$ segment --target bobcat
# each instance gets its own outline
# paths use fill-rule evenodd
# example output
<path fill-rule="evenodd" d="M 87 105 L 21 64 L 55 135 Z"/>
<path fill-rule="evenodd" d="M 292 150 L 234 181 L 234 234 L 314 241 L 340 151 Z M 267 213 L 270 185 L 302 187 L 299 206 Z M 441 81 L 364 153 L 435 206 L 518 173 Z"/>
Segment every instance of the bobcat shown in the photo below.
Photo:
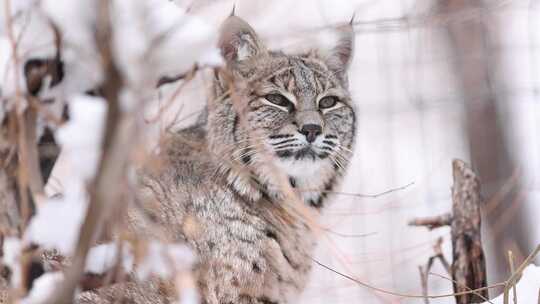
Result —
<path fill-rule="evenodd" d="M 355 131 L 355 112 L 348 89 L 347 69 L 352 59 L 354 38 L 352 26 L 346 25 L 334 29 L 334 44 L 328 49 L 312 50 L 304 54 L 290 55 L 267 49 L 252 28 L 239 17 L 231 16 L 222 25 L 219 43 L 227 67 L 216 71 L 213 86 L 214 95 L 207 107 L 207 117 L 193 126 L 169 135 L 159 155 L 165 163 L 158 169 L 145 171 L 141 179 L 145 199 L 141 202 L 144 215 L 136 209 L 130 211 L 130 224 L 137 233 L 187 243 L 197 253 L 199 260 L 194 271 L 203 304 L 278 304 L 292 303 L 306 285 L 311 266 L 316 235 L 313 224 L 326 202 L 327 194 L 336 186 L 343 174 L 354 143 Z M 168 302 L 145 290 L 156 289 L 163 294 L 159 286 L 139 287 L 135 285 L 121 297 L 140 303 Z M 160 227 L 158 233 L 151 235 L 156 225 Z"/>

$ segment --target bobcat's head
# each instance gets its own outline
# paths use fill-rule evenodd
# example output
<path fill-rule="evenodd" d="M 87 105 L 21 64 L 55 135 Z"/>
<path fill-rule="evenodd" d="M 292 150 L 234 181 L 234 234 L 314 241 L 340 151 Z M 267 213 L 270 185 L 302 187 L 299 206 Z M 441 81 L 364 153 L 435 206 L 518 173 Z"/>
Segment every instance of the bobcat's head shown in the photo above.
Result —
<path fill-rule="evenodd" d="M 239 17 L 231 16 L 223 23 L 219 44 L 222 54 L 226 61 L 226 68 L 216 74 L 216 97 L 209 107 L 209 129 L 211 150 L 220 157 L 231 156 L 228 160 L 246 169 L 255 176 L 256 182 L 271 192 L 276 183 L 268 172 L 268 161 L 288 175 L 292 187 L 302 188 L 310 193 L 305 198 L 320 200 L 321 196 L 306 190 L 327 190 L 331 188 L 340 172 L 344 170 L 350 157 L 355 133 L 355 114 L 348 88 L 347 69 L 352 59 L 354 35 L 350 24 L 332 30 L 333 45 L 326 49 L 314 49 L 302 54 L 286 54 L 282 52 L 268 50 L 251 27 Z M 246 183 L 252 183 L 254 178 L 238 177 L 236 171 L 231 183 L 238 183 L 237 190 L 242 193 Z"/>

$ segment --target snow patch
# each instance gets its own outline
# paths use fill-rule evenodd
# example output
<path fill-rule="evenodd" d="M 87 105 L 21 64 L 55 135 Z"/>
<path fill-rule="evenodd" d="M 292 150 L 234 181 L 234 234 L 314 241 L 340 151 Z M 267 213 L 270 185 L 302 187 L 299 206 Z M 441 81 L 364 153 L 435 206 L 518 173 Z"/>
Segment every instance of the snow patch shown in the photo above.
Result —
<path fill-rule="evenodd" d="M 61 200 L 50 200 L 38 209 L 37 215 L 33 217 L 23 238 L 24 243 L 29 245 L 34 244 L 46 249 L 56 249 L 61 253 L 67 255 L 71 255 L 74 251 L 78 240 L 79 232 L 87 207 L 85 201 L 59 199 Z"/>
<path fill-rule="evenodd" d="M 165 278 L 172 278 L 177 272 L 189 270 L 195 261 L 195 255 L 188 247 L 178 244 L 163 244 L 152 240 L 148 245 L 146 254 L 141 262 L 137 264 L 136 273 L 137 277 L 141 280 L 147 279 L 150 275 L 156 275 Z"/>
<path fill-rule="evenodd" d="M 104 99 L 80 95 L 73 97 L 70 104 L 70 114 L 71 118 L 68 123 L 58 130 L 57 134 L 59 143 L 62 147 L 65 164 L 70 171 L 70 179 L 66 180 L 64 186 L 66 190 L 60 199 L 50 199 L 44 204 L 39 206 L 36 214 L 31 220 L 23 238 L 24 244 L 35 244 L 48 249 L 56 249 L 67 256 L 72 254 L 77 242 L 81 225 L 86 213 L 88 199 L 85 187 L 87 183 L 95 174 L 100 155 L 101 140 L 104 126 L 105 104 Z"/>
<path fill-rule="evenodd" d="M 64 278 L 63 273 L 59 272 L 51 272 L 43 275 L 36 279 L 33 283 L 33 287 L 30 291 L 27 297 L 21 300 L 20 304 L 35 304 L 46 303 L 47 301 L 58 289 L 59 284 L 61 284 Z"/>
<path fill-rule="evenodd" d="M 22 245 L 20 240 L 16 238 L 9 237 L 4 240 L 3 249 L 4 254 L 3 259 L 4 264 L 10 268 L 12 272 L 12 277 L 10 282 L 11 286 L 15 286 L 16 287 L 21 286 L 22 281 L 21 272 L 21 265 L 20 256 L 22 248 Z"/>
<path fill-rule="evenodd" d="M 102 244 L 94 247 L 90 250 L 86 261 L 85 270 L 86 273 L 99 274 L 105 273 L 113 267 L 118 259 L 118 255 L 119 247 L 117 244 Z M 129 272 L 132 270 L 133 262 L 133 258 L 129 251 L 129 249 L 127 245 L 123 246 L 121 261 L 123 269 L 127 272 Z"/>

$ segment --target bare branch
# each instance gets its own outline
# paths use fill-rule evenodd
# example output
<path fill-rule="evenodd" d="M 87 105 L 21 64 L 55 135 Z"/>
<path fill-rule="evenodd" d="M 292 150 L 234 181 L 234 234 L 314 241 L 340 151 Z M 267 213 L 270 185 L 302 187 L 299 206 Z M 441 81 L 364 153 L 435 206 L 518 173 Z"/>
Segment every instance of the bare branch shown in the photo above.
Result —
<path fill-rule="evenodd" d="M 450 278 L 442 275 L 430 272 L 429 275 L 431 275 L 447 280 L 452 282 L 456 284 L 457 284 L 457 282 Z M 476 292 L 474 292 L 474 294 L 481 298 L 482 298 L 482 300 L 488 303 L 489 303 L 493 304 L 494 303 L 487 298 L 485 297 L 480 293 Z M 472 290 L 466 286 L 463 286 L 469 290 Z"/>
<path fill-rule="evenodd" d="M 429 258 L 427 263 L 425 269 L 421 266 L 419 266 L 421 278 L 421 283 L 423 295 L 428 295 L 428 284 L 429 280 L 428 276 L 433 265 L 434 260 L 436 259 L 440 260 L 446 271 L 450 274 L 451 270 L 449 264 L 446 260 L 442 252 L 441 246 L 444 238 L 440 237 L 437 241 L 433 247 L 435 254 Z M 425 298 L 425 304 L 429 304 L 428 298 Z"/>
<path fill-rule="evenodd" d="M 467 295 L 472 294 L 494 288 L 505 286 L 506 283 L 499 283 L 484 287 L 472 290 L 454 293 L 449 294 L 433 295 L 427 295 L 427 296 L 415 294 L 408 294 L 396 292 L 373 286 L 369 284 L 359 280 L 353 277 L 338 271 L 312 258 L 313 261 L 318 265 L 338 275 L 359 285 L 370 289 L 379 292 L 399 297 L 425 299 L 425 298 L 432 299 L 453 297 L 463 295 Z"/>
<path fill-rule="evenodd" d="M 446 226 L 450 226 L 452 221 L 452 215 L 451 213 L 447 213 L 442 215 L 432 217 L 416 218 L 412 220 L 407 223 L 411 226 L 427 226 L 428 229 L 431 230 L 441 227 Z"/>
<path fill-rule="evenodd" d="M 391 193 L 396 192 L 403 190 L 404 190 L 415 184 L 415 182 L 411 182 L 407 184 L 396 188 L 392 188 L 379 193 L 371 194 L 352 193 L 348 192 L 330 191 L 321 191 L 321 192 L 339 195 L 356 197 L 369 198 L 377 198 Z M 315 189 L 301 189 L 301 191 L 312 191 Z M 321 190 L 316 190 L 319 191 Z"/>

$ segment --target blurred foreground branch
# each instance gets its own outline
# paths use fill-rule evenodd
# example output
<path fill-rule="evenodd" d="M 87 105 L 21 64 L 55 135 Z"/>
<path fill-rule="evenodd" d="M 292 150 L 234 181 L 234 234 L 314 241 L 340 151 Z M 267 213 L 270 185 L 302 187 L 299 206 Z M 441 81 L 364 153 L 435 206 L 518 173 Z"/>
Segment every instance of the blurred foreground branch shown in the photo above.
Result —
<path fill-rule="evenodd" d="M 96 28 L 95 38 L 100 54 L 105 77 L 102 88 L 103 96 L 108 103 L 104 134 L 102 145 L 102 155 L 94 181 L 89 187 L 90 201 L 87 213 L 81 229 L 75 253 L 71 267 L 66 274 L 66 278 L 60 290 L 50 299 L 48 303 L 71 303 L 78 285 L 82 278 L 86 260 L 90 249 L 100 234 L 101 230 L 108 218 L 109 212 L 120 200 L 121 191 L 118 187 L 122 182 L 127 164 L 126 154 L 129 155 L 131 137 L 126 134 L 128 130 L 124 124 L 125 120 L 120 109 L 119 97 L 123 84 L 123 78 L 113 58 L 112 33 L 110 6 L 109 1 L 100 1 L 98 5 L 100 19 Z"/>

